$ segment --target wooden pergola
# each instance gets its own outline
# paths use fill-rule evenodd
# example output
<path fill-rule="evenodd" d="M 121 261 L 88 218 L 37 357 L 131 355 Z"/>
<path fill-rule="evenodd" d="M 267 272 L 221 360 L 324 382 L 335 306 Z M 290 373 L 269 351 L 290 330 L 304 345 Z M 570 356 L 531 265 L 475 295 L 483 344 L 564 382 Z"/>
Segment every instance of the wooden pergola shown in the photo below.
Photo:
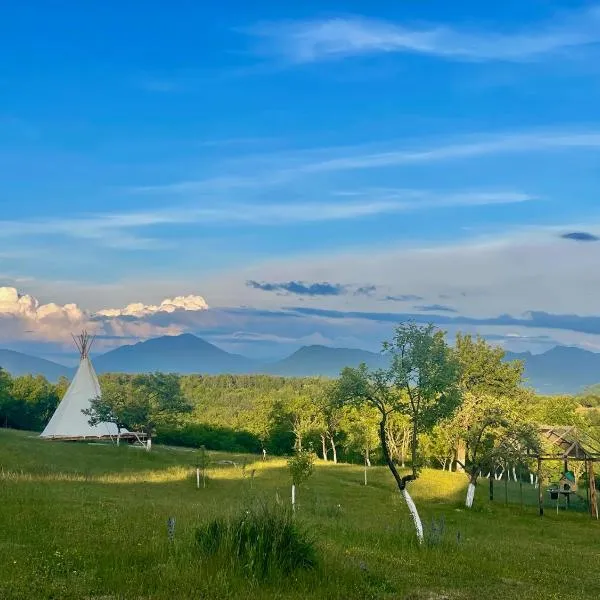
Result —
<path fill-rule="evenodd" d="M 544 492 L 542 484 L 542 461 L 562 461 L 566 473 L 569 461 L 584 462 L 586 471 L 588 477 L 587 498 L 590 514 L 594 518 L 599 519 L 595 483 L 594 464 L 600 461 L 600 443 L 586 433 L 580 431 L 574 426 L 544 426 L 539 429 L 542 441 L 547 442 L 548 451 L 532 456 L 538 460 L 539 513 L 542 517 L 544 513 Z"/>

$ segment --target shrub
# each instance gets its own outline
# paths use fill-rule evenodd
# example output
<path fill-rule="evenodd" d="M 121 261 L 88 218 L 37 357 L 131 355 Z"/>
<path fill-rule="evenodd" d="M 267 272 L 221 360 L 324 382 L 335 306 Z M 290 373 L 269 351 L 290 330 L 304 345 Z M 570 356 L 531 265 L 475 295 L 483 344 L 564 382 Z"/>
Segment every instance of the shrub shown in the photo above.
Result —
<path fill-rule="evenodd" d="M 309 570 L 316 566 L 316 554 L 313 541 L 292 517 L 289 511 L 279 508 L 272 508 L 265 505 L 257 509 L 247 510 L 235 517 L 228 519 L 219 518 L 211 521 L 198 528 L 196 532 L 196 541 L 201 551 L 206 555 L 215 557 L 243 571 L 247 575 L 260 580 L 276 574 L 288 575 L 297 569 Z"/>

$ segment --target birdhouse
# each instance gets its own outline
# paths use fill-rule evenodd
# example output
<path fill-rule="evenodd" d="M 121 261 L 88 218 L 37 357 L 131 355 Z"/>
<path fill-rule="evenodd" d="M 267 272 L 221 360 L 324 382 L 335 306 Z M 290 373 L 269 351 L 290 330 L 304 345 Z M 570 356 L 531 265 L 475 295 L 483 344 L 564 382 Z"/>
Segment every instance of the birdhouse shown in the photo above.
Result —
<path fill-rule="evenodd" d="M 577 486 L 574 474 L 573 472 L 568 470 L 563 473 L 559 481 L 559 489 L 561 493 L 573 493 L 577 491 Z"/>

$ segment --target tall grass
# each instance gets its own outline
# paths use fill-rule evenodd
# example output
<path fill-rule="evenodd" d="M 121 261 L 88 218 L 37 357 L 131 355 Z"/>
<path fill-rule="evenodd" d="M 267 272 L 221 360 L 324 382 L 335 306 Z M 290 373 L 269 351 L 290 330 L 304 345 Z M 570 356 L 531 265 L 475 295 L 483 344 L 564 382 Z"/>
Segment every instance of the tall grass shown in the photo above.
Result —
<path fill-rule="evenodd" d="M 290 511 L 280 507 L 260 504 L 229 518 L 216 518 L 199 527 L 196 532 L 196 541 L 201 551 L 207 556 L 214 557 L 225 566 L 243 570 L 246 575 L 260 580 L 279 575 L 286 576 L 297 570 L 311 570 L 317 565 L 317 558 L 314 541 L 292 516 Z"/>

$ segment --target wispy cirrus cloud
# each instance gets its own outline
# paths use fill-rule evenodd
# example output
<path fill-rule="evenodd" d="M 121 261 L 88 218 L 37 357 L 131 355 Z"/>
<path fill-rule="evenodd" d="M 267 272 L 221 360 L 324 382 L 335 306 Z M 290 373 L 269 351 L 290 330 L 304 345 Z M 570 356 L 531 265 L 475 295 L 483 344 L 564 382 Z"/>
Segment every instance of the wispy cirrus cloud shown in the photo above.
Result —
<path fill-rule="evenodd" d="M 584 130 L 580 128 L 571 130 L 559 129 L 512 131 L 501 133 L 476 133 L 434 143 L 416 143 L 411 147 L 405 144 L 399 147 L 398 143 L 381 143 L 364 146 L 353 146 L 311 149 L 282 154 L 260 156 L 251 173 L 230 173 L 226 175 L 172 182 L 167 184 L 135 186 L 128 188 L 130 194 L 162 194 L 188 196 L 200 193 L 220 193 L 285 185 L 301 177 L 306 178 L 314 175 L 427 164 L 432 164 L 502 155 L 560 152 L 600 149 L 600 131 L 597 127 L 591 126 Z M 406 193 L 410 190 L 398 190 Z"/>
<path fill-rule="evenodd" d="M 585 10 L 559 16 L 551 22 L 529 24 L 526 28 L 507 33 L 487 29 L 457 28 L 439 24 L 431 24 L 417 27 L 406 23 L 399 23 L 358 16 L 334 18 L 264 23 L 256 25 L 244 31 L 258 40 L 257 52 L 273 56 L 291 64 L 298 64 L 378 53 L 407 53 L 433 56 L 449 60 L 468 62 L 499 61 L 518 62 L 534 60 L 549 56 L 563 55 L 572 49 L 600 44 L 600 7 L 593 6 Z"/>
<path fill-rule="evenodd" d="M 238 203 L 198 206 L 194 204 L 165 209 L 85 215 L 60 219 L 52 218 L 15 221 L 0 221 L 0 239 L 5 238 L 40 236 L 58 236 L 91 240 L 101 245 L 121 249 L 141 250 L 159 247 L 163 242 L 160 237 L 160 227 L 179 225 L 203 224 L 226 226 L 252 225 L 259 226 L 276 226 L 348 220 L 372 216 L 456 206 L 480 206 L 492 204 L 511 204 L 537 200 L 536 196 L 516 191 L 496 192 L 454 192 L 445 194 L 414 190 L 366 190 L 359 199 L 318 202 L 314 201 L 266 204 Z M 150 229 L 154 232 L 151 237 L 138 233 Z"/>

